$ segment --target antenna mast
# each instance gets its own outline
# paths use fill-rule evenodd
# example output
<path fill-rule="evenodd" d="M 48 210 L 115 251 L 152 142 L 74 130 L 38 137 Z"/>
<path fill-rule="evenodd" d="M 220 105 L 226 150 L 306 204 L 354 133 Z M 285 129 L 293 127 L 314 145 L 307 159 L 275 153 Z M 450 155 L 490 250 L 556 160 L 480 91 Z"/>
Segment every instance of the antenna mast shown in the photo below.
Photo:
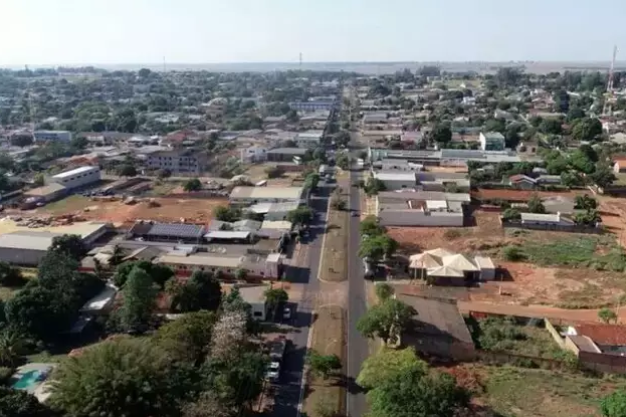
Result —
<path fill-rule="evenodd" d="M 605 96 L 605 100 L 602 112 L 603 116 L 612 116 L 612 104 L 615 100 L 614 87 L 614 70 L 616 57 L 618 49 L 617 46 L 614 46 L 612 59 L 609 71 L 609 74 L 607 86 L 607 90 Z"/>
<path fill-rule="evenodd" d="M 299 56 L 299 70 L 302 71 L 303 57 L 302 53 L 300 51 Z"/>

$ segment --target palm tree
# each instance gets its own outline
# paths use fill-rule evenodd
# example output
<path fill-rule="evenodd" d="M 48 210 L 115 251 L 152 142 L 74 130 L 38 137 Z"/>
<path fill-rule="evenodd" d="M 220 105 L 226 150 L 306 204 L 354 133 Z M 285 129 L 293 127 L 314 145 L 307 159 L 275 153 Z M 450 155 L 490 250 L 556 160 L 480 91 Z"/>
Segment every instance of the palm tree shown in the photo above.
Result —
<path fill-rule="evenodd" d="M 6 366 L 14 366 L 19 360 L 22 355 L 25 341 L 18 331 L 11 329 L 6 329 L 0 333 L 0 364 Z"/>

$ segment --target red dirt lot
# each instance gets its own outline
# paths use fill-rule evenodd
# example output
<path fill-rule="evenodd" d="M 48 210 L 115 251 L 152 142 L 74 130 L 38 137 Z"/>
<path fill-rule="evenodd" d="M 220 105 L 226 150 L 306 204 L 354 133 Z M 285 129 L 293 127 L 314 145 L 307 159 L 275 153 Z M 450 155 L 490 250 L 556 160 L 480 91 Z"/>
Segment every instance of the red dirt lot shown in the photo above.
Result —
<path fill-rule="evenodd" d="M 133 223 L 137 220 L 154 220 L 160 222 L 182 222 L 204 224 L 208 223 L 213 217 L 213 210 L 218 206 L 228 206 L 228 201 L 224 199 L 186 199 L 158 198 L 150 199 L 159 205 L 152 208 L 146 200 L 132 205 L 127 205 L 119 201 L 95 201 L 88 198 L 75 196 L 67 202 L 67 206 L 63 205 L 63 201 L 56 203 L 54 207 L 54 214 L 63 214 L 76 213 L 89 220 L 105 221 L 115 223 L 128 224 Z M 47 213 L 46 207 L 37 210 L 36 214 Z"/>
<path fill-rule="evenodd" d="M 626 199 L 609 197 L 598 197 L 600 205 L 600 213 L 604 227 L 616 235 L 617 239 L 621 246 L 626 248 L 626 233 L 623 232 L 626 230 Z"/>

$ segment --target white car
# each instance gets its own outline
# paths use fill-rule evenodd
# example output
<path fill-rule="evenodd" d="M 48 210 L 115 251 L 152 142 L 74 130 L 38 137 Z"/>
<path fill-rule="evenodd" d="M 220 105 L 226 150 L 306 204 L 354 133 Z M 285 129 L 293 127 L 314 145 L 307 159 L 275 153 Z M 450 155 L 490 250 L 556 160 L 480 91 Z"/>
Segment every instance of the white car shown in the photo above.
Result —
<path fill-rule="evenodd" d="M 290 320 L 291 318 L 291 309 L 289 307 L 285 307 L 283 313 L 283 319 L 286 320 Z"/>
<path fill-rule="evenodd" d="M 266 378 L 270 380 L 271 381 L 276 381 L 279 379 L 280 371 L 280 363 L 278 362 L 271 362 L 268 370 L 266 373 Z"/>

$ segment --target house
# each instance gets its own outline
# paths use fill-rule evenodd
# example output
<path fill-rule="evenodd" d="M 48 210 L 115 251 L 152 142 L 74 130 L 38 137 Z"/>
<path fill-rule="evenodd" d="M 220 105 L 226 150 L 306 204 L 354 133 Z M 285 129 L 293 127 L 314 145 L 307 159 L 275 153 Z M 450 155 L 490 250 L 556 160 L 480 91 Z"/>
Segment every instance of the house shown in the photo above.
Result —
<path fill-rule="evenodd" d="M 405 172 L 381 171 L 373 172 L 372 176 L 383 183 L 385 187 L 385 189 L 391 191 L 395 190 L 408 189 L 414 189 L 416 186 L 416 176 L 415 172 Z"/>
<path fill-rule="evenodd" d="M 389 116 L 387 112 L 367 112 L 363 115 L 362 122 L 364 125 L 375 124 L 386 124 L 388 120 Z"/>
<path fill-rule="evenodd" d="M 265 321 L 267 317 L 266 316 L 268 311 L 266 301 L 265 293 L 269 287 L 264 285 L 256 285 L 254 286 L 238 286 L 237 288 L 241 297 L 250 307 L 250 313 L 255 320 Z"/>
<path fill-rule="evenodd" d="M 337 104 L 336 100 L 318 100 L 314 101 L 298 101 L 289 103 L 290 108 L 297 111 L 310 112 L 317 111 L 321 110 L 330 111 L 336 108 Z"/>
<path fill-rule="evenodd" d="M 376 161 L 373 165 L 374 168 L 379 169 L 383 171 L 419 171 L 423 170 L 423 165 L 419 164 L 412 163 L 407 160 L 397 159 L 384 159 L 380 161 Z"/>
<path fill-rule="evenodd" d="M 521 225 L 534 226 L 532 225 L 541 226 L 551 226 L 572 227 L 576 225 L 574 221 L 568 218 L 561 216 L 561 213 L 551 214 L 523 213 L 521 215 Z"/>
<path fill-rule="evenodd" d="M 620 132 L 613 134 L 610 137 L 610 141 L 616 144 L 623 145 L 625 145 L 626 143 L 626 133 Z"/>
<path fill-rule="evenodd" d="M 470 181 L 467 177 L 467 174 L 461 173 L 435 172 L 418 172 L 416 174 L 418 187 L 424 191 L 436 191 L 469 192 L 470 186 Z"/>
<path fill-rule="evenodd" d="M 302 159 L 306 154 L 308 149 L 298 148 L 274 148 L 266 152 L 267 161 L 274 162 L 289 162 L 293 161 L 296 157 Z"/>
<path fill-rule="evenodd" d="M 247 148 L 240 150 L 240 159 L 242 163 L 261 162 L 267 160 L 267 148 L 262 146 L 254 145 Z"/>
<path fill-rule="evenodd" d="M 47 130 L 40 130 L 33 133 L 34 141 L 37 142 L 70 142 L 72 138 L 72 133 L 68 131 L 63 131 L 57 130 L 59 131 Z"/>
<path fill-rule="evenodd" d="M 514 187 L 527 190 L 533 189 L 537 186 L 537 181 L 533 178 L 526 175 L 520 174 L 509 177 L 509 184 Z"/>
<path fill-rule="evenodd" d="M 413 295 L 401 293 L 396 296 L 399 300 L 415 309 L 416 314 L 401 336 L 401 345 L 414 347 L 416 351 L 426 355 L 463 360 L 471 360 L 475 358 L 475 347 L 471 335 L 457 306 L 457 300 Z"/>
<path fill-rule="evenodd" d="M 101 180 L 101 174 L 99 166 L 84 166 L 52 176 L 49 180 L 52 183 L 60 184 L 68 190 L 74 189 L 80 187 L 98 182 Z"/>
<path fill-rule="evenodd" d="M 427 280 L 433 284 L 444 285 L 464 285 L 469 282 L 480 281 L 487 281 L 495 279 L 496 269 L 491 259 L 487 257 L 480 256 L 473 258 L 447 250 L 443 248 L 438 248 L 410 256 L 409 260 L 410 262 L 409 267 L 412 271 L 412 278 Z"/>
<path fill-rule="evenodd" d="M 505 149 L 505 138 L 501 133 L 497 132 L 488 132 L 484 133 L 482 131 L 479 135 L 480 149 L 484 151 L 501 151 Z"/>
<path fill-rule="evenodd" d="M 537 185 L 557 185 L 561 184 L 561 179 L 560 175 L 541 175 L 536 178 Z"/>
<path fill-rule="evenodd" d="M 295 141 L 298 147 L 303 148 L 307 148 L 312 149 L 320 146 L 323 137 L 324 131 L 320 130 L 312 130 L 308 131 L 302 132 L 296 136 Z"/>

